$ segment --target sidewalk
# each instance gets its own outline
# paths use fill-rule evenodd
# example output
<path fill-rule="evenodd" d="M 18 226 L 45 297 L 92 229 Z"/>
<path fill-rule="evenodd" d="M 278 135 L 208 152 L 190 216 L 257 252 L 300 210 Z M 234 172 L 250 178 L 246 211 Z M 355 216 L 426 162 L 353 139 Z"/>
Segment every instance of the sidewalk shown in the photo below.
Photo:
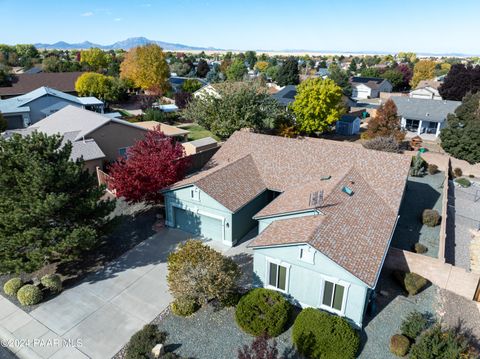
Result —
<path fill-rule="evenodd" d="M 170 252 L 181 242 L 187 239 L 188 234 L 174 229 L 162 229 L 160 232 L 140 244 L 103 269 L 87 277 L 85 281 L 75 287 L 66 290 L 56 297 L 44 303 L 28 314 L 4 298 L 0 296 L 0 338 L 9 349 L 22 359 L 79 359 L 83 358 L 108 359 L 117 353 L 128 341 L 133 334 L 152 320 L 170 304 L 171 298 L 166 280 L 167 267 L 166 260 Z"/>

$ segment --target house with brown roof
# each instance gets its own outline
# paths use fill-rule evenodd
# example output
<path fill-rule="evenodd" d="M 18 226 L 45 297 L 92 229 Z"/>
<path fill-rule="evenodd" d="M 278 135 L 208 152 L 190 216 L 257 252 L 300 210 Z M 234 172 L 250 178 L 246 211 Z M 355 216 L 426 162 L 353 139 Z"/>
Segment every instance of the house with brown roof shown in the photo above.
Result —
<path fill-rule="evenodd" d="M 238 244 L 247 233 L 258 227 L 258 234 L 248 245 L 254 252 L 254 285 L 278 290 L 300 306 L 317 307 L 345 317 L 360 327 L 367 307 L 377 283 L 396 224 L 410 165 L 410 159 L 402 155 L 370 150 L 356 144 L 309 138 L 293 139 L 237 131 L 223 145 L 202 170 L 165 190 L 166 225 L 231 246 Z"/>

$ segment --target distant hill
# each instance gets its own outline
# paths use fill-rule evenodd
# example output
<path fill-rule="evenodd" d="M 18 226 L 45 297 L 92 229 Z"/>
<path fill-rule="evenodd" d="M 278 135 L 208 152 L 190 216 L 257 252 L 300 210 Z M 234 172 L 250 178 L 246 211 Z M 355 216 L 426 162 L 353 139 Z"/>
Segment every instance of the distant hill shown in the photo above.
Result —
<path fill-rule="evenodd" d="M 221 50 L 210 47 L 196 47 L 182 44 L 151 40 L 144 37 L 135 37 L 133 38 L 129 38 L 125 40 L 116 42 L 110 45 L 103 45 L 97 44 L 87 41 L 80 43 L 69 43 L 61 41 L 51 44 L 40 43 L 34 44 L 35 47 L 41 49 L 51 49 L 66 50 L 75 49 L 79 50 L 83 49 L 87 49 L 95 47 L 100 48 L 105 50 L 120 49 L 128 50 L 135 47 L 153 43 L 157 44 L 166 50 Z"/>

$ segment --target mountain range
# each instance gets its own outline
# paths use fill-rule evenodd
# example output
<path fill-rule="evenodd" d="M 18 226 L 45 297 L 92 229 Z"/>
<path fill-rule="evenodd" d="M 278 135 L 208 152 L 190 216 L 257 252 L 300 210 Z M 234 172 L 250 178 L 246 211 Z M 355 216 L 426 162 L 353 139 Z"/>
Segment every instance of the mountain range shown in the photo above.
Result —
<path fill-rule="evenodd" d="M 151 40 L 144 37 L 133 37 L 125 40 L 116 42 L 110 45 L 102 45 L 86 41 L 79 43 L 69 43 L 64 41 L 60 41 L 52 44 L 40 43 L 34 44 L 35 47 L 41 49 L 46 49 L 69 50 L 74 49 L 79 50 L 93 48 L 95 47 L 106 50 L 110 50 L 121 49 L 128 50 L 134 47 L 150 44 L 157 44 L 165 50 L 220 50 L 220 49 L 209 47 L 196 47 L 182 44 Z"/>

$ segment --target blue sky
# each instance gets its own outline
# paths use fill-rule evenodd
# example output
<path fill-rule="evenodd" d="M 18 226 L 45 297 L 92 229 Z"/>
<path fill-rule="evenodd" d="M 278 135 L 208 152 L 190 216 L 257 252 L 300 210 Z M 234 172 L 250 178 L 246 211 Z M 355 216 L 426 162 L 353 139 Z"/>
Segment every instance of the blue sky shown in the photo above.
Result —
<path fill-rule="evenodd" d="M 129 37 L 144 36 L 151 39 L 197 46 L 209 46 L 228 49 L 270 49 L 275 50 L 296 49 L 354 51 L 370 50 L 395 52 L 406 51 L 444 53 L 457 52 L 480 55 L 480 43 L 476 38 L 480 32 L 480 22 L 477 17 L 480 12 L 480 0 L 405 0 L 401 1 L 387 0 L 316 0 L 263 0 L 222 0 L 167 0 L 129 0 L 62 0 L 53 1 L 49 0 L 0 0 L 0 10 L 2 21 L 0 28 L 0 43 L 26 43 L 66 41 L 71 42 L 81 42 L 87 40 L 102 44 L 109 44 Z"/>

